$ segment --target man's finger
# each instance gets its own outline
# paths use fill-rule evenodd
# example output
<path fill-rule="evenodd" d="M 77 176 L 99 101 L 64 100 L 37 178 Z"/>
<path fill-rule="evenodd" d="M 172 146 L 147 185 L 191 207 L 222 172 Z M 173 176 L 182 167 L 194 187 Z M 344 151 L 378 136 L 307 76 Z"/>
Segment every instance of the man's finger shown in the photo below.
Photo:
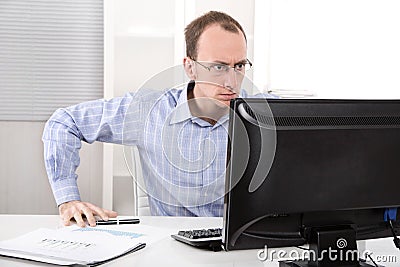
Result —
<path fill-rule="evenodd" d="M 95 210 L 96 214 L 103 220 L 107 221 L 109 220 L 109 216 L 100 208 L 96 207 Z"/>
<path fill-rule="evenodd" d="M 69 226 L 71 222 L 71 218 L 69 217 L 65 217 L 64 215 L 63 222 L 64 227 L 65 226 Z"/>
<path fill-rule="evenodd" d="M 82 208 L 82 211 L 84 215 L 85 215 L 88 222 L 91 227 L 92 225 L 92 227 L 96 226 L 96 221 L 93 214 L 94 212 L 93 210 L 86 206 Z"/>
<path fill-rule="evenodd" d="M 77 211 L 74 215 L 74 218 L 78 226 L 83 227 L 87 226 L 86 225 L 84 221 L 83 222 L 82 214 L 78 212 Z"/>
<path fill-rule="evenodd" d="M 65 209 L 65 205 L 59 208 L 60 219 L 61 218 L 63 222 L 64 227 L 65 226 L 69 226 L 70 225 L 72 216 L 70 212 L 67 212 L 69 211 Z"/>
<path fill-rule="evenodd" d="M 110 216 L 112 218 L 117 217 L 117 213 L 113 211 L 106 210 L 92 204 L 88 203 L 88 207 L 92 209 L 95 213 L 97 215 L 103 220 L 108 220 Z"/>
<path fill-rule="evenodd" d="M 109 216 L 109 217 L 114 218 L 118 216 L 118 213 L 114 211 L 105 209 L 102 210 Z"/>

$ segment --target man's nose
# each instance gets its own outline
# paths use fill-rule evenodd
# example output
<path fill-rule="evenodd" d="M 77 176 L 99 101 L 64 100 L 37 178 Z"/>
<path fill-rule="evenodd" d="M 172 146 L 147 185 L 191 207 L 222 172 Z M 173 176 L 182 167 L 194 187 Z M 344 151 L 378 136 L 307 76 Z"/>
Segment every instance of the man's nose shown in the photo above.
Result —
<path fill-rule="evenodd" d="M 225 87 L 229 88 L 236 89 L 238 84 L 237 76 L 238 74 L 233 68 L 229 68 L 225 76 L 224 85 Z"/>

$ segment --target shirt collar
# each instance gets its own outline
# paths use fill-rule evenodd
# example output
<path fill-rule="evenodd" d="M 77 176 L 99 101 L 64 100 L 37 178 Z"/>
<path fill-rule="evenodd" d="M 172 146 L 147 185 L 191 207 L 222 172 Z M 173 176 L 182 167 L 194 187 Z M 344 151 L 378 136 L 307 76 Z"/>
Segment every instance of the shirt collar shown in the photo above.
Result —
<path fill-rule="evenodd" d="M 170 124 L 174 124 L 182 122 L 191 119 L 193 123 L 194 122 L 195 122 L 201 126 L 209 126 L 211 125 L 207 122 L 199 118 L 192 115 L 189 108 L 187 96 L 189 91 L 194 89 L 195 83 L 194 81 L 190 81 L 185 89 L 183 89 L 179 97 L 178 97 L 176 105 L 172 112 L 170 123 Z M 216 127 L 225 123 L 229 118 L 229 113 L 220 118 L 213 127 L 215 128 Z M 242 90 L 240 94 L 239 93 L 240 97 L 243 97 L 243 94 L 246 96 L 246 92 Z"/>
<path fill-rule="evenodd" d="M 172 112 L 170 123 L 171 124 L 179 123 L 192 118 L 195 118 L 191 113 L 189 108 L 187 96 L 189 90 L 193 90 L 194 86 L 194 82 L 191 81 L 185 89 L 183 89 L 177 100 L 176 105 Z"/>

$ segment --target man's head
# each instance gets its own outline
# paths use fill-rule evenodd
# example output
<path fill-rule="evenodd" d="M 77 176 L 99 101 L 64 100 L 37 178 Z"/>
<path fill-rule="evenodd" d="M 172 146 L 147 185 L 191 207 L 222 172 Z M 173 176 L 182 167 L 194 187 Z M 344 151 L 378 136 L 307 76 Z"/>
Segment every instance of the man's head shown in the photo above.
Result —
<path fill-rule="evenodd" d="M 230 99 L 237 97 L 240 91 L 240 86 L 243 80 L 246 66 L 250 66 L 247 56 L 247 50 L 246 37 L 242 27 L 238 22 L 228 15 L 221 12 L 211 11 L 196 19 L 187 26 L 185 30 L 186 48 L 187 55 L 184 59 L 184 65 L 186 72 L 190 79 L 195 80 L 196 84 L 193 93 L 195 98 L 207 98 L 213 101 L 219 105 L 225 106 L 229 105 Z"/>
<path fill-rule="evenodd" d="M 226 31 L 239 34 L 241 32 L 246 41 L 246 36 L 244 31 L 241 25 L 234 19 L 230 16 L 224 13 L 215 11 L 211 11 L 192 21 L 185 29 L 186 52 L 186 56 L 192 59 L 197 60 L 198 52 L 198 44 L 201 34 L 211 25 L 218 25 Z"/>

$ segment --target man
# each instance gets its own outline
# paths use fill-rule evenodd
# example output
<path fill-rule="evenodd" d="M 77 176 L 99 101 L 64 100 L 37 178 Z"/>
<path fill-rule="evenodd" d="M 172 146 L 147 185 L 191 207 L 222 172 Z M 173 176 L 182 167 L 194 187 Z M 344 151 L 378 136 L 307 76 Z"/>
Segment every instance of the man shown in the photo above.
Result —
<path fill-rule="evenodd" d="M 185 89 L 170 89 L 161 93 L 142 92 L 132 93 L 108 101 L 102 100 L 92 101 L 56 111 L 46 124 L 43 136 L 46 168 L 59 211 L 65 225 L 69 225 L 73 218 L 79 226 L 85 227 L 83 215 L 91 226 L 95 225 L 94 215 L 106 220 L 110 217 L 116 217 L 117 213 L 80 200 L 75 171 L 79 164 L 79 151 L 82 141 L 90 143 L 97 141 L 138 146 L 141 157 L 142 167 L 152 215 L 205 216 L 221 216 L 223 211 L 224 181 L 226 161 L 228 110 L 230 100 L 239 96 L 244 96 L 240 89 L 245 73 L 252 65 L 247 58 L 246 36 L 240 24 L 225 13 L 211 11 L 191 22 L 185 30 L 187 56 L 183 60 L 183 67 L 191 81 Z"/>

